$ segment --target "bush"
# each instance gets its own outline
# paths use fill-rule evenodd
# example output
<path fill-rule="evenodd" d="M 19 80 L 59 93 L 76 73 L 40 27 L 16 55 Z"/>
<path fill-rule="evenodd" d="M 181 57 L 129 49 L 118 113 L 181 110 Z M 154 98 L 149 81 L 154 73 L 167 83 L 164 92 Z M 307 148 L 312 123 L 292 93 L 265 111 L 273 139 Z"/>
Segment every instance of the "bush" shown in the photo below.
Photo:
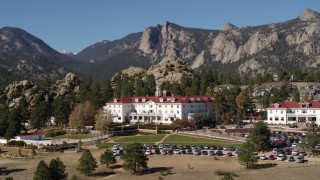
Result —
<path fill-rule="evenodd" d="M 11 140 L 13 141 L 9 141 L 7 144 L 7 146 L 17 146 L 22 147 L 26 145 L 27 144 L 23 141 L 19 141 Z"/>
<path fill-rule="evenodd" d="M 46 132 L 45 131 L 45 136 L 48 137 L 53 137 L 62 135 L 66 134 L 66 131 L 64 130 L 50 130 Z"/>

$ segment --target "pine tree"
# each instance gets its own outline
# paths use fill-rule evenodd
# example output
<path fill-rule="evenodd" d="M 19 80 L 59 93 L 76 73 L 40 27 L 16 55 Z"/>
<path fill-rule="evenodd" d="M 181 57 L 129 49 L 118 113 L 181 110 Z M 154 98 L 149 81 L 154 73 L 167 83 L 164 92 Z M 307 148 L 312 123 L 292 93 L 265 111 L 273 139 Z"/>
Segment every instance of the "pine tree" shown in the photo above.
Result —
<path fill-rule="evenodd" d="M 304 146 L 309 147 L 313 149 L 314 149 L 317 144 L 319 143 L 320 137 L 320 128 L 316 123 L 315 121 L 311 121 L 311 123 L 309 123 L 307 129 L 305 137 L 303 140 L 303 142 Z"/>
<path fill-rule="evenodd" d="M 255 150 L 256 150 L 254 145 L 250 142 L 245 142 L 242 147 L 240 152 L 238 156 L 238 159 L 240 163 L 246 166 L 246 168 L 248 168 L 253 165 L 257 162 L 257 158 L 254 155 Z"/>
<path fill-rule="evenodd" d="M 48 169 L 49 167 L 50 178 L 53 180 L 53 179 L 62 180 L 67 180 L 68 174 L 66 171 L 66 167 L 63 163 L 59 158 L 55 158 L 57 159 L 52 159 L 49 164 L 49 165 Z"/>
<path fill-rule="evenodd" d="M 109 168 L 109 165 L 114 164 L 117 162 L 116 159 L 116 158 L 113 154 L 113 153 L 110 149 L 106 149 L 106 151 L 105 152 L 101 154 L 100 159 L 101 164 L 106 164 L 107 168 Z"/>
<path fill-rule="evenodd" d="M 48 165 L 44 162 L 46 161 L 41 160 L 38 164 L 37 168 L 34 174 L 33 180 L 50 180 L 50 176 L 49 169 Z"/>
<path fill-rule="evenodd" d="M 97 163 L 95 159 L 92 155 L 90 151 L 89 150 L 85 150 L 82 155 L 80 159 L 79 160 L 79 164 L 77 165 L 77 169 L 81 174 L 90 175 L 97 167 Z"/>
<path fill-rule="evenodd" d="M 254 124 L 254 127 L 250 129 L 249 135 L 247 138 L 247 142 L 248 142 L 252 143 L 255 147 L 256 150 L 268 150 L 270 147 L 270 138 L 271 134 L 270 130 L 265 122 L 261 121 L 258 121 L 258 122 Z"/>
<path fill-rule="evenodd" d="M 9 126 L 8 117 L 9 119 L 9 110 L 8 106 L 4 105 L 5 104 L 0 104 L 0 136 L 4 137 Z"/>
<path fill-rule="evenodd" d="M 148 168 L 147 165 L 148 158 L 147 157 L 141 150 L 141 144 L 135 143 L 133 144 L 129 144 L 126 149 L 124 154 L 120 157 L 124 160 L 124 168 L 133 172 L 133 174 L 136 174 L 138 172 L 140 172 L 145 170 Z"/>

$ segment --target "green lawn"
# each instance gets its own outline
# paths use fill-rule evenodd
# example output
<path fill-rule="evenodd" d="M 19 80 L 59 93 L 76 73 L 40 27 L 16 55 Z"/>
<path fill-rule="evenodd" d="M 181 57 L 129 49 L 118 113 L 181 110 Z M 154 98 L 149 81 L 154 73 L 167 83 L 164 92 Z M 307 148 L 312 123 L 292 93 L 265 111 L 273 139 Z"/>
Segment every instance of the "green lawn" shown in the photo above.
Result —
<path fill-rule="evenodd" d="M 219 139 L 209 138 L 197 137 L 193 136 L 177 135 L 171 135 L 165 139 L 164 142 L 164 143 L 169 144 L 177 144 L 182 145 L 186 144 L 193 145 L 205 145 L 203 144 L 211 145 L 230 146 L 234 146 L 238 147 L 242 145 L 242 142 L 231 141 Z"/>
<path fill-rule="evenodd" d="M 144 135 L 142 136 L 125 136 L 118 138 L 114 140 L 117 143 L 135 143 L 133 142 L 142 143 L 154 143 L 161 140 L 165 135 Z"/>
<path fill-rule="evenodd" d="M 94 135 L 88 134 L 66 134 L 62 135 L 54 137 L 54 138 L 58 138 L 60 139 L 64 138 L 71 139 L 81 139 L 95 137 Z"/>

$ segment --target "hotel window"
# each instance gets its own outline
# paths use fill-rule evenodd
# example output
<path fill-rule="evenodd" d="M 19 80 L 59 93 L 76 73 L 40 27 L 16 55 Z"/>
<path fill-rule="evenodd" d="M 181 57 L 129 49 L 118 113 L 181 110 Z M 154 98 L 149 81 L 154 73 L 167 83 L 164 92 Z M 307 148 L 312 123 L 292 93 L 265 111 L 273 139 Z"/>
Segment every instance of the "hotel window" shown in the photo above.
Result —
<path fill-rule="evenodd" d="M 177 105 L 177 108 L 179 108 L 179 105 Z"/>
<path fill-rule="evenodd" d="M 161 108 L 161 105 L 158 105 L 159 108 Z"/>
<path fill-rule="evenodd" d="M 279 121 L 279 117 L 275 117 L 275 121 Z"/>
<path fill-rule="evenodd" d="M 315 113 L 315 110 L 313 110 L 313 113 Z"/>
<path fill-rule="evenodd" d="M 148 106 L 151 108 L 154 106 L 150 105 Z"/>
<path fill-rule="evenodd" d="M 274 118 L 270 117 L 269 120 L 272 121 L 273 119 Z"/>
<path fill-rule="evenodd" d="M 173 105 L 171 105 L 171 108 L 173 108 Z"/>
<path fill-rule="evenodd" d="M 179 111 L 177 111 L 177 114 L 179 114 Z"/>
<path fill-rule="evenodd" d="M 185 105 L 181 106 L 184 108 L 185 108 Z"/>
<path fill-rule="evenodd" d="M 302 110 L 302 113 L 307 113 L 307 110 Z"/>
<path fill-rule="evenodd" d="M 283 110 L 281 110 L 281 114 L 283 114 Z"/>
<path fill-rule="evenodd" d="M 281 121 L 284 121 L 284 117 L 281 117 Z"/>
<path fill-rule="evenodd" d="M 272 114 L 272 110 L 270 110 L 270 114 Z"/>

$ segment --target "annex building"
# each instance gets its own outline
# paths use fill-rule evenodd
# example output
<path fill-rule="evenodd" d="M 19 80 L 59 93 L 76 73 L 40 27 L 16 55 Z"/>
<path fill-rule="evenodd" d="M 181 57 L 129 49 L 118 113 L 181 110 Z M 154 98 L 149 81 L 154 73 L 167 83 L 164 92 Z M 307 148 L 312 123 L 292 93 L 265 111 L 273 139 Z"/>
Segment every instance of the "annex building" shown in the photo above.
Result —
<path fill-rule="evenodd" d="M 307 123 L 311 121 L 316 121 L 317 124 L 320 125 L 320 102 L 316 101 L 306 100 L 307 101 L 297 102 L 282 102 L 274 103 L 270 104 L 269 108 L 267 108 L 267 123 L 270 124 L 289 124 L 301 122 L 305 122 Z"/>
<path fill-rule="evenodd" d="M 170 92 L 165 90 L 161 92 L 160 88 L 157 86 L 155 96 L 126 97 L 116 98 L 105 104 L 104 109 L 105 113 L 109 112 L 112 116 L 112 120 L 117 123 L 128 122 L 133 124 L 136 123 L 144 123 L 169 124 L 178 119 L 192 119 L 196 117 L 206 117 L 210 118 L 213 117 L 213 104 L 214 98 L 207 96 L 176 96 L 170 95 Z"/>

